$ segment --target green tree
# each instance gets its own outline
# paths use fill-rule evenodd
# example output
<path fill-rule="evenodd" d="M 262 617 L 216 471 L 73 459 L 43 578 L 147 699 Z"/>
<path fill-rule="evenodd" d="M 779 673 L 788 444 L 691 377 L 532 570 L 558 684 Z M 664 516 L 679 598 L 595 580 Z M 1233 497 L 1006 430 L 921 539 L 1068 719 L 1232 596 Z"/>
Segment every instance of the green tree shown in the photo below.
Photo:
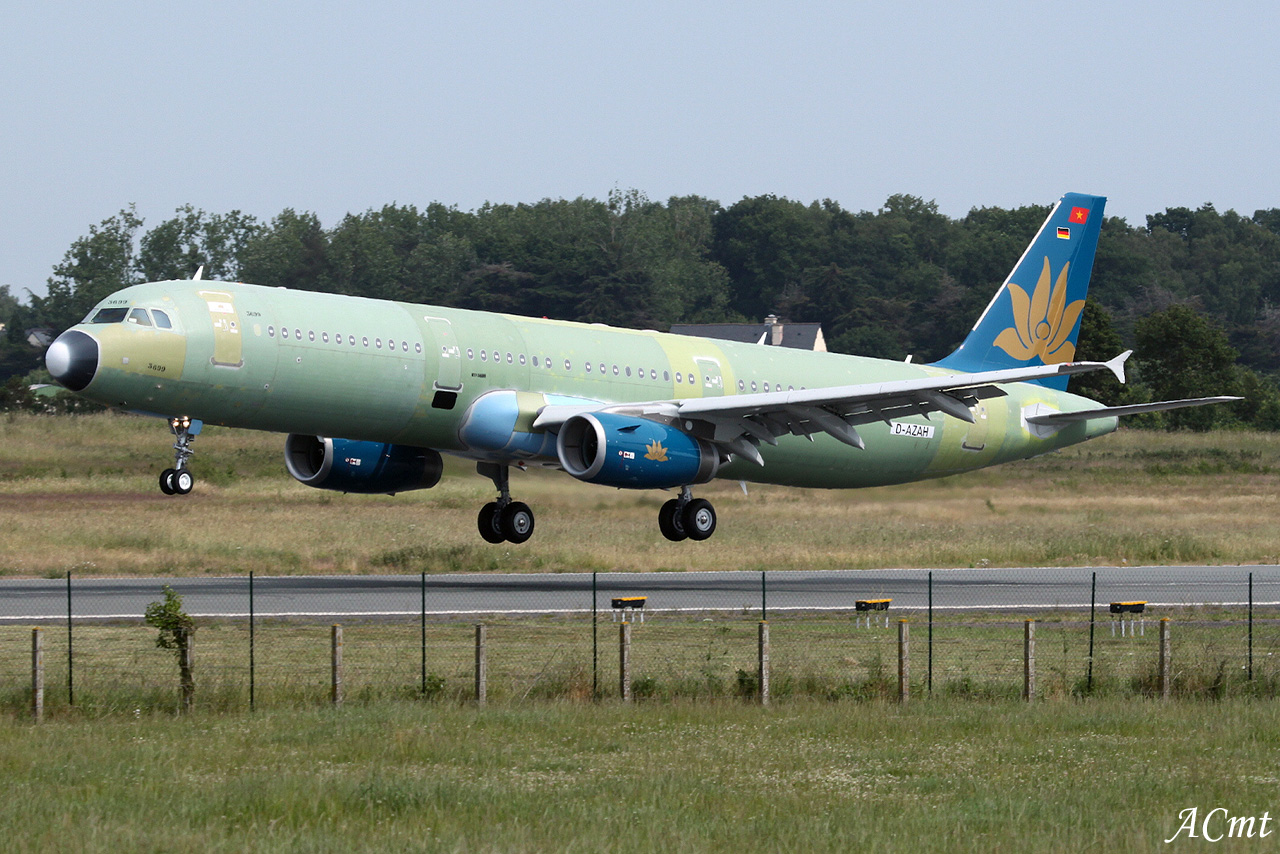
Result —
<path fill-rule="evenodd" d="M 316 215 L 309 212 L 299 213 L 290 208 L 276 216 L 268 226 L 255 230 L 247 240 L 240 254 L 240 277 L 247 281 L 263 285 L 313 291 L 322 290 L 333 281 L 329 276 L 328 236 Z"/>
<path fill-rule="evenodd" d="M 145 610 L 145 623 L 159 630 L 156 643 L 157 647 L 174 650 L 179 664 L 182 705 L 184 711 L 190 711 L 194 701 L 194 683 L 192 653 L 192 639 L 196 629 L 194 619 L 183 610 L 181 597 L 169 585 L 163 585 L 164 600 L 150 603 Z"/>
<path fill-rule="evenodd" d="M 1144 318 L 1135 325 L 1135 359 L 1141 381 L 1150 389 L 1153 399 L 1165 400 L 1239 394 L 1239 379 L 1235 364 L 1237 353 L 1231 346 L 1224 332 L 1187 304 L 1178 304 Z M 1203 431 L 1228 422 L 1231 414 L 1222 407 L 1208 406 L 1171 411 L 1163 415 L 1169 428 Z"/>
<path fill-rule="evenodd" d="M 144 221 L 136 215 L 135 207 L 131 205 L 96 226 L 91 226 L 89 234 L 76 240 L 69 249 L 60 263 L 54 267 L 53 275 L 48 281 L 48 293 L 45 297 L 32 296 L 33 320 L 60 331 L 80 321 L 94 305 L 111 293 L 138 282 L 134 266 L 136 236 Z"/>
<path fill-rule="evenodd" d="M 228 214 L 208 214 L 187 204 L 177 209 L 174 217 L 148 230 L 140 240 L 136 268 L 139 278 L 144 281 L 160 281 L 191 278 L 200 267 L 204 267 L 203 277 L 208 280 L 237 281 L 240 277 L 240 256 L 261 227 L 253 216 L 234 211 Z"/>

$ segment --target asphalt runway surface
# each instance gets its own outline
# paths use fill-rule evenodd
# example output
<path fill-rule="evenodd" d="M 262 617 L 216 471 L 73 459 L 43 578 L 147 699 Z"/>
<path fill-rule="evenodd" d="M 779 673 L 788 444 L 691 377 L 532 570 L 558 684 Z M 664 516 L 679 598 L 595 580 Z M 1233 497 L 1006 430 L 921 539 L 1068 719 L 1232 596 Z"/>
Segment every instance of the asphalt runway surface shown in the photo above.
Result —
<path fill-rule="evenodd" d="M 168 584 L 183 597 L 184 610 L 197 617 L 255 617 L 341 618 L 385 616 L 582 613 L 609 610 L 613 597 L 646 596 L 645 612 L 731 610 L 759 614 L 763 604 L 768 612 L 853 610 L 857 599 L 892 599 L 893 611 L 924 610 L 930 603 L 930 574 L 934 609 L 1039 610 L 1089 608 L 1092 599 L 1102 611 L 1112 601 L 1146 600 L 1150 607 L 1198 604 L 1280 606 L 1280 566 L 1164 566 L 1156 567 L 1032 568 L 775 572 L 663 573 L 599 573 L 594 591 L 591 573 L 476 575 L 320 576 L 262 577 L 254 579 L 251 594 L 249 577 L 179 578 L 71 578 L 69 595 L 67 579 L 0 579 L 0 622 L 8 624 L 58 620 L 75 619 L 141 619 L 148 603 L 162 599 L 162 586 Z"/>

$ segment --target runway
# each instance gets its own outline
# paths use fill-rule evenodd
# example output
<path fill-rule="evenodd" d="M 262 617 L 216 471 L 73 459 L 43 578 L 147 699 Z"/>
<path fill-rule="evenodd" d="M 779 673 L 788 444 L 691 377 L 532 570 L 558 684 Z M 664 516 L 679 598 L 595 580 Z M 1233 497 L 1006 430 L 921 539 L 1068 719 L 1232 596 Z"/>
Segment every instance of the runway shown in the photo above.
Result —
<path fill-rule="evenodd" d="M 1280 606 L 1280 566 L 1160 566 L 1156 567 L 1112 567 L 830 571 L 681 573 L 598 573 L 594 597 L 591 573 L 479 575 L 314 576 L 258 577 L 251 586 L 249 577 L 95 579 L 0 579 L 0 624 L 78 620 L 141 619 L 148 603 L 162 598 L 162 586 L 168 584 L 183 597 L 185 611 L 200 618 L 286 617 L 324 619 L 371 617 L 578 613 L 609 609 L 612 597 L 646 596 L 646 613 L 727 610 L 752 614 L 799 611 L 853 610 L 855 600 L 890 598 L 894 612 L 922 610 L 930 605 L 930 573 L 934 609 L 1040 610 L 1089 608 L 1091 599 L 1104 609 L 1112 601 L 1146 600 L 1150 607 L 1204 604 Z"/>

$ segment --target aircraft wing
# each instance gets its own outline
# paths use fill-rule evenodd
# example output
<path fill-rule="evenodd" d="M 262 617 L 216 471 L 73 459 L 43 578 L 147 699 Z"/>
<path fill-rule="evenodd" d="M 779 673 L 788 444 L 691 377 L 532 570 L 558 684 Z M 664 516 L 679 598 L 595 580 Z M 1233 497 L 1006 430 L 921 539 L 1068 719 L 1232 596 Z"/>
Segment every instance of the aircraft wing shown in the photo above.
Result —
<path fill-rule="evenodd" d="M 865 446 L 855 427 L 863 423 L 941 412 L 971 423 L 975 420 L 970 409 L 981 400 L 1005 395 L 1000 385 L 1109 369 L 1123 382 L 1123 366 L 1130 350 L 1108 362 L 1074 362 L 982 372 L 945 374 L 906 380 L 800 390 L 687 399 L 611 404 L 553 405 L 542 408 L 532 426 L 553 431 L 574 415 L 590 412 L 606 412 L 633 415 L 675 424 L 685 431 L 763 466 L 758 443 L 774 445 L 784 435 L 812 436 L 822 432 L 861 450 Z"/>
<path fill-rule="evenodd" d="M 1236 396 L 1218 396 L 1212 397 L 1166 401 L 1065 412 L 1047 411 L 1026 414 L 1025 420 L 1035 434 L 1043 437 L 1057 431 L 1067 424 L 1103 418 L 1173 410 L 1188 407 L 1237 401 L 1243 398 Z"/>

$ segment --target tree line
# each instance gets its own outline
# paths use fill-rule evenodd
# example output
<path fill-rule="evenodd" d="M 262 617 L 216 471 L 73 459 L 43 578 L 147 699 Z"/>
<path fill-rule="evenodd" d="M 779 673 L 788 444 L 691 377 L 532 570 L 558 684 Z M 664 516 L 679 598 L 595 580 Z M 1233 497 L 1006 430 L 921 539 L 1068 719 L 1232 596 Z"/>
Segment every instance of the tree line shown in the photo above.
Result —
<path fill-rule="evenodd" d="M 653 201 L 634 190 L 613 192 L 605 199 L 547 199 L 531 204 L 487 204 L 471 212 L 442 204 L 392 205 L 348 215 L 327 229 L 315 214 L 287 209 L 267 222 L 237 211 L 220 215 L 185 206 L 149 229 L 131 206 L 89 229 L 54 267 L 47 293 L 24 304 L 0 287 L 0 317 L 9 332 L 0 352 L 0 377 L 28 374 L 39 362 L 23 333 L 34 326 L 59 330 L 77 322 L 105 295 L 137 282 L 189 278 L 203 265 L 205 278 L 662 330 L 674 323 L 758 321 L 770 312 L 795 322 L 821 322 L 830 350 L 894 359 L 936 360 L 958 345 L 1048 213 L 1049 205 L 974 209 L 958 220 L 939 213 L 936 204 L 910 195 L 892 195 L 878 211 L 851 212 L 830 199 L 808 204 L 772 195 L 745 198 L 727 207 L 699 196 Z M 1188 410 L 1147 418 L 1147 424 L 1200 429 L 1240 424 L 1280 430 L 1280 209 L 1259 210 L 1251 218 L 1207 204 L 1149 215 L 1141 227 L 1112 216 L 1104 222 L 1078 352 L 1080 358 L 1105 359 L 1133 346 L 1128 387 L 1094 376 L 1073 380 L 1072 389 L 1109 403 L 1219 394 L 1244 394 L 1249 400 L 1235 406 Z"/>

